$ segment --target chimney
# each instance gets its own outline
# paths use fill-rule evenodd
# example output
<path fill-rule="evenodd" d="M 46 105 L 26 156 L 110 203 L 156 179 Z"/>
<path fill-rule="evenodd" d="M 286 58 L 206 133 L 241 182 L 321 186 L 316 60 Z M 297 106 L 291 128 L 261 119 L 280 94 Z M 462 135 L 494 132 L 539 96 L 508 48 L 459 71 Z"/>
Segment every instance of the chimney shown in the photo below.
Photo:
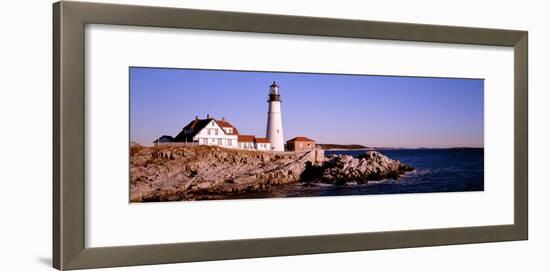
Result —
<path fill-rule="evenodd" d="M 207 119 L 211 119 L 211 115 L 209 114 L 207 114 Z"/>
<path fill-rule="evenodd" d="M 225 121 L 225 117 L 222 116 L 222 121 Z"/>
<path fill-rule="evenodd" d="M 197 116 L 196 115 L 195 120 L 199 120 L 199 117 Z"/>

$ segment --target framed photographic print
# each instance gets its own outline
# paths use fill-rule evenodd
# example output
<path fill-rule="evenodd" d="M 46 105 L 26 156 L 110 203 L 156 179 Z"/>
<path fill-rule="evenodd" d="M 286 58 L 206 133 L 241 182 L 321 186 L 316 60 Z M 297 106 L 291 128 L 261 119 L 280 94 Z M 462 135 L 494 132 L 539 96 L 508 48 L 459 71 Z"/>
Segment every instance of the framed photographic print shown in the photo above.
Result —
<path fill-rule="evenodd" d="M 54 86 L 54 204 L 53 265 L 60 270 L 167 263 L 444 245 L 519 240 L 527 240 L 527 31 L 521 31 L 182 9 L 73 2 L 54 3 Z"/>

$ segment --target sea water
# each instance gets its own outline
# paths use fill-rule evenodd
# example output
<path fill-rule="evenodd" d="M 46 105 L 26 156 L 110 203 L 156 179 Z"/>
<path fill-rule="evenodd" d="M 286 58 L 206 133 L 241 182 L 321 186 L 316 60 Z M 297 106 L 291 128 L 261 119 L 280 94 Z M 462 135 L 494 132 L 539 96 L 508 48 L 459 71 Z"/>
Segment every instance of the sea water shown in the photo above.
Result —
<path fill-rule="evenodd" d="M 335 185 L 303 182 L 292 184 L 272 187 L 265 191 L 242 194 L 230 198 L 259 198 L 292 197 L 329 196 L 358 195 L 381 194 L 412 193 L 447 192 L 474 191 L 484 191 L 484 150 L 480 148 L 454 148 L 452 149 L 391 149 L 378 151 L 392 159 L 398 160 L 415 168 L 414 171 L 406 173 L 397 179 L 388 179 L 377 181 L 370 181 L 364 185 L 350 184 L 339 186 Z M 364 150 L 347 150 L 343 151 L 325 151 L 325 155 L 338 154 L 351 155 L 355 157 L 365 152 Z"/>

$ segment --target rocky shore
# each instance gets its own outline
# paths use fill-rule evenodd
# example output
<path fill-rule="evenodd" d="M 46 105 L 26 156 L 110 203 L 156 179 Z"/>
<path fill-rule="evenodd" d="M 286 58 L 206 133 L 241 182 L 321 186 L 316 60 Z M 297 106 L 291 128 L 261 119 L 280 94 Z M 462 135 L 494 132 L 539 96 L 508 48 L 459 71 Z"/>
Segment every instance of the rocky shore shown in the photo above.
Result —
<path fill-rule="evenodd" d="M 320 182 L 341 185 L 349 183 L 363 184 L 370 180 L 377 180 L 387 178 L 396 178 L 405 172 L 413 170 L 411 167 L 389 158 L 375 151 L 370 151 L 356 158 L 348 155 L 335 155 L 324 158 L 324 152 L 318 149 L 299 153 L 289 152 L 279 153 L 225 149 L 211 146 L 181 146 L 147 147 L 135 146 L 131 148 L 130 159 L 130 202 L 170 201 L 187 200 L 216 199 L 235 193 L 244 193 L 264 190 L 272 186 L 300 182 Z"/>
<path fill-rule="evenodd" d="M 355 158 L 349 155 L 332 155 L 326 158 L 323 164 L 319 165 L 307 164 L 305 169 L 301 176 L 301 180 L 306 181 L 327 183 L 336 185 L 353 184 L 365 184 L 369 181 L 387 179 L 396 179 L 406 172 L 415 170 L 411 167 L 396 160 L 393 160 L 376 151 L 369 151 Z"/>

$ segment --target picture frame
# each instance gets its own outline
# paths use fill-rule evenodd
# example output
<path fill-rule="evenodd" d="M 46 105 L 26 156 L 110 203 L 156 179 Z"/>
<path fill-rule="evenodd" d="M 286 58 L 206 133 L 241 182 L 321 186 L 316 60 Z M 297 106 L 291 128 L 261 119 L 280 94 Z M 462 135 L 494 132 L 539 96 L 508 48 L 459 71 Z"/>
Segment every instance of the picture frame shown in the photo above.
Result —
<path fill-rule="evenodd" d="M 523 31 L 353 20 L 184 9 L 75 2 L 58 2 L 53 4 L 53 248 L 53 267 L 62 270 L 217 260 L 370 250 L 522 240 L 528 239 L 528 31 Z M 85 243 L 85 135 L 85 43 L 84 28 L 86 24 L 99 24 L 228 31 L 387 40 L 428 42 L 512 47 L 514 51 L 514 224 L 415 230 L 392 231 L 269 238 L 126 246 L 86 248 Z"/>

